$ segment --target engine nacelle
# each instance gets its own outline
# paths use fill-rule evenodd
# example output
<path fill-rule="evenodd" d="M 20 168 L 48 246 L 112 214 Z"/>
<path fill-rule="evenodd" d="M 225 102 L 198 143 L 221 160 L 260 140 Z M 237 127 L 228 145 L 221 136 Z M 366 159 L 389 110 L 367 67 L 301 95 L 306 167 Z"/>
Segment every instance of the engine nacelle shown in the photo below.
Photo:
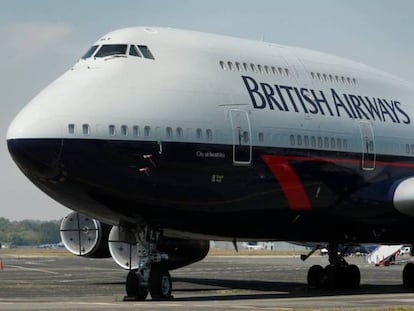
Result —
<path fill-rule="evenodd" d="M 123 227 L 113 226 L 110 232 L 108 242 L 109 250 L 111 255 L 113 259 L 118 265 L 124 269 L 138 269 L 138 251 L 144 251 L 143 247 L 137 242 L 135 237 L 130 230 L 125 230 Z"/>
<path fill-rule="evenodd" d="M 206 240 L 180 239 L 176 238 L 163 238 L 158 245 L 158 250 L 168 254 L 168 260 L 159 263 L 164 269 L 169 270 L 177 269 L 191 264 L 199 261 L 205 258 L 209 252 L 210 242 Z"/>
<path fill-rule="evenodd" d="M 393 196 L 393 202 L 396 209 L 402 213 L 412 217 L 414 217 L 414 191 L 413 193 L 414 185 L 414 178 L 412 177 L 401 181 L 399 181 L 395 188 Z"/>
<path fill-rule="evenodd" d="M 62 241 L 67 250 L 73 254 L 93 258 L 108 258 L 111 256 L 108 248 L 108 238 L 111 227 L 110 225 L 100 222 L 88 216 L 80 214 L 76 212 L 71 212 L 62 220 L 60 228 L 60 233 Z"/>
<path fill-rule="evenodd" d="M 201 260 L 208 254 L 209 248 L 209 241 L 184 239 L 168 238 L 164 237 L 157 243 L 157 249 L 159 252 L 168 254 L 168 259 L 152 264 L 161 266 L 167 270 L 171 270 L 179 268 Z M 108 242 L 111 255 L 115 262 L 124 269 L 137 269 L 138 267 L 139 255 L 147 251 L 145 249 L 140 243 L 137 243 L 135 237 L 130 231 L 123 228 L 114 226 L 111 230 Z"/>

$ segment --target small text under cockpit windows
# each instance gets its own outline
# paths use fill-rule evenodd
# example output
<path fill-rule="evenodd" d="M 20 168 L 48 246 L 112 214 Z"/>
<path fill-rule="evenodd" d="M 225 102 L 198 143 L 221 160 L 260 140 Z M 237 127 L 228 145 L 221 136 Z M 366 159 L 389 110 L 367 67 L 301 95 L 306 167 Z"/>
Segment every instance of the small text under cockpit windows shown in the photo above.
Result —
<path fill-rule="evenodd" d="M 98 45 L 93 45 L 95 46 L 90 47 L 86 53 L 80 58 L 85 59 L 86 59 L 91 57 L 98 47 Z"/>
<path fill-rule="evenodd" d="M 103 45 L 98 51 L 95 55 L 94 57 L 104 57 L 116 55 L 125 55 L 127 50 L 127 45 L 125 44 L 112 44 L 110 45 Z"/>

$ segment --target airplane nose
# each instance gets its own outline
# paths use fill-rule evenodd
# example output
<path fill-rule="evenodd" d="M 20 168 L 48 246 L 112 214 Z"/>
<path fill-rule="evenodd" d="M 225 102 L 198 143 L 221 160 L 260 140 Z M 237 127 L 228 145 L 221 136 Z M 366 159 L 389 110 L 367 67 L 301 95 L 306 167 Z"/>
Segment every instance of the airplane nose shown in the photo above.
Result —
<path fill-rule="evenodd" d="M 50 179 L 58 174 L 59 161 L 62 149 L 62 140 L 60 136 L 60 128 L 56 119 L 44 112 L 40 113 L 29 107 L 23 109 L 15 118 L 11 123 L 8 129 L 7 136 L 7 142 L 9 153 L 14 161 L 23 173 L 29 177 Z"/>
<path fill-rule="evenodd" d="M 60 167 L 59 162 L 63 146 L 62 139 L 24 139 L 20 138 L 18 139 L 11 139 L 7 140 L 8 149 L 10 154 L 14 161 L 23 173 L 29 177 L 40 179 L 44 179 L 51 180 L 59 176 L 60 176 Z"/>

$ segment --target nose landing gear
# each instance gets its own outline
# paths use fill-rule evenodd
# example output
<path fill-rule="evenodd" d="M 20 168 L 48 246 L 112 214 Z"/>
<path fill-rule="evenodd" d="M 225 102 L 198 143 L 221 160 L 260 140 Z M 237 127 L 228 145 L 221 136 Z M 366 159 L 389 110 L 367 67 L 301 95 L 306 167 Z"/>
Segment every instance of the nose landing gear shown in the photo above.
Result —
<path fill-rule="evenodd" d="M 168 271 L 158 264 L 159 263 L 168 259 L 168 255 L 157 251 L 157 243 L 161 235 L 160 231 L 150 229 L 148 227 L 136 232 L 138 253 L 138 269 L 131 270 L 127 275 L 126 284 L 126 291 L 127 295 L 124 300 L 137 300 L 142 301 L 146 299 L 149 293 L 154 300 L 165 300 L 174 298 L 171 294 L 172 290 L 172 282 L 171 277 Z"/>

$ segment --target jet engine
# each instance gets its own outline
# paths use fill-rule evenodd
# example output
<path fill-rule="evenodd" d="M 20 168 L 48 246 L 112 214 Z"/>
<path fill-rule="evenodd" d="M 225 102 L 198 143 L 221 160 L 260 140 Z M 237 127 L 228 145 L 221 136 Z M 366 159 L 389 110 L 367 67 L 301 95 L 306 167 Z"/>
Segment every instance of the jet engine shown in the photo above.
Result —
<path fill-rule="evenodd" d="M 133 231 L 123 227 L 113 226 L 100 222 L 88 216 L 80 214 L 76 212 L 71 212 L 61 221 L 60 233 L 62 241 L 67 250 L 76 255 L 93 258 L 108 258 L 112 256 L 113 260 L 121 267 L 128 270 L 137 269 L 139 264 L 139 258 L 145 257 L 147 250 L 137 239 Z M 209 241 L 161 237 L 157 243 L 157 251 L 168 255 L 168 259 L 155 264 L 166 270 L 171 270 L 179 268 L 201 260 L 206 256 L 209 250 Z"/>
<path fill-rule="evenodd" d="M 76 255 L 93 258 L 108 258 L 111 256 L 108 248 L 108 238 L 111 227 L 110 225 L 100 222 L 88 216 L 80 214 L 76 212 L 71 212 L 62 220 L 60 228 L 60 233 L 62 241 L 67 250 Z"/>
<path fill-rule="evenodd" d="M 184 239 L 162 237 L 157 244 L 157 251 L 168 254 L 168 259 L 155 264 L 160 266 L 166 270 L 171 270 L 179 268 L 201 260 L 206 256 L 209 250 L 209 241 L 200 240 Z M 130 231 L 120 227 L 114 226 L 111 230 L 109 236 L 109 249 L 112 257 L 118 265 L 125 269 L 137 269 L 140 256 L 145 254 L 146 250 L 139 242 L 136 242 L 136 238 Z"/>

